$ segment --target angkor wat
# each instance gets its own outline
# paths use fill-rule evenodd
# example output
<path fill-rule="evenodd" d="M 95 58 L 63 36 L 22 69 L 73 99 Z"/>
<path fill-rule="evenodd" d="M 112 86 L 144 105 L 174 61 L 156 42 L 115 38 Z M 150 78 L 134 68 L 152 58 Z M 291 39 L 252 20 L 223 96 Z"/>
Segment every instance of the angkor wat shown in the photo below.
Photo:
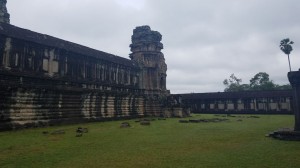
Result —
<path fill-rule="evenodd" d="M 165 62 L 164 56 L 161 51 L 164 45 L 160 42 L 162 37 L 160 33 L 151 30 L 149 26 L 144 26 L 138 27 L 133 31 L 131 49 L 130 60 L 117 56 L 53 37 L 17 27 L 9 24 L 9 15 L 6 9 L 6 0 L 0 0 L 0 43 L 0 90 L 1 94 L 0 111 L 0 130 L 22 127 L 37 126 L 65 123 L 72 123 L 86 121 L 95 121 L 119 118 L 150 116 L 183 116 L 181 107 L 175 108 L 169 108 L 166 103 L 169 92 L 166 88 L 166 76 L 167 66 Z"/>
<path fill-rule="evenodd" d="M 13 129 L 21 127 L 28 127 L 89 121 L 97 121 L 148 116 L 181 117 L 189 115 L 189 106 L 194 110 L 202 109 L 196 106 L 200 101 L 208 104 L 203 106 L 206 110 L 218 108 L 218 113 L 232 110 L 245 109 L 249 108 L 239 106 L 238 102 L 243 98 L 243 94 L 237 94 L 234 98 L 229 97 L 220 99 L 227 101 L 222 103 L 217 97 L 205 100 L 192 94 L 180 95 L 171 95 L 170 91 L 166 89 L 167 66 L 162 52 L 163 46 L 161 42 L 162 36 L 159 32 L 151 30 L 149 26 L 143 26 L 137 27 L 133 30 L 130 59 L 125 58 L 90 48 L 54 37 L 24 29 L 10 24 L 9 15 L 6 8 L 6 0 L 0 0 L 0 126 L 0 130 Z M 256 107 L 263 111 L 274 108 L 277 113 L 291 113 L 291 93 L 288 91 L 282 94 L 271 94 L 271 98 L 269 93 L 264 95 L 258 94 L 252 94 L 253 99 L 246 96 L 248 101 L 254 100 L 259 95 L 260 99 L 272 101 L 272 107 L 264 108 Z M 275 104 L 285 103 L 284 107 Z M 182 106 L 182 102 L 186 102 L 186 106 Z M 211 94 L 215 96 L 216 92 Z"/>

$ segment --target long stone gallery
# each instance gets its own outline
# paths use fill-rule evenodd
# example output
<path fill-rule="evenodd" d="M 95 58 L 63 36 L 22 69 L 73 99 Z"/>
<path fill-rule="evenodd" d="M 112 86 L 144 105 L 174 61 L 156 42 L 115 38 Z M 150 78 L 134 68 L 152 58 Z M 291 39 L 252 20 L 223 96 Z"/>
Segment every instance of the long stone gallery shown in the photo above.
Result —
<path fill-rule="evenodd" d="M 7 13 L 5 0 L 1 0 L 0 27 L 0 39 L 1 43 L 0 48 L 0 78 L 1 82 L 0 87 L 1 96 L 0 111 L 1 129 L 64 123 L 70 123 L 86 121 L 96 121 L 117 118 L 148 116 L 180 116 L 184 115 L 181 108 L 169 108 L 165 105 L 170 92 L 166 88 L 166 75 L 167 67 L 162 51 L 164 45 L 160 42 L 162 38 L 161 33 L 151 30 L 149 26 L 141 26 L 133 30 L 130 60 L 53 37 L 17 27 L 9 24 L 9 14 Z"/>
<path fill-rule="evenodd" d="M 6 0 L 0 0 L 0 126 L 0 130 L 15 129 L 21 127 L 30 127 L 91 121 L 99 121 L 123 118 L 131 118 L 149 116 L 178 117 L 188 116 L 190 107 L 194 110 L 201 109 L 217 110 L 218 113 L 232 111 L 238 112 L 245 109 L 267 112 L 271 110 L 277 113 L 291 113 L 291 107 L 292 93 L 289 91 L 273 94 L 269 92 L 254 94 L 237 94 L 233 97 L 221 97 L 225 95 L 215 93 L 205 94 L 204 98 L 197 94 L 173 95 L 166 89 L 167 67 L 162 50 L 163 49 L 162 36 L 159 32 L 151 30 L 150 26 L 139 26 L 134 29 L 130 46 L 131 52 L 128 59 L 50 36 L 21 28 L 10 24 L 9 15 L 6 8 Z M 246 104 L 239 100 L 247 98 Z M 259 105 L 261 99 L 265 105 Z M 259 99 L 255 98 L 259 95 Z"/>

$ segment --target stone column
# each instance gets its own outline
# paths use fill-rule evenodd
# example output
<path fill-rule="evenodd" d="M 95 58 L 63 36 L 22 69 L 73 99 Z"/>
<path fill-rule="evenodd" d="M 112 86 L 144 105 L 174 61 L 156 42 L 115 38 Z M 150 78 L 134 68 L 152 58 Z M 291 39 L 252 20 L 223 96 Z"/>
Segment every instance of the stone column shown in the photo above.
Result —
<path fill-rule="evenodd" d="M 7 1 L 5 0 L 0 0 L 0 23 L 8 23 L 9 25 L 10 21 L 10 16 L 7 11 L 6 5 Z"/>
<path fill-rule="evenodd" d="M 295 123 L 294 130 L 296 131 L 300 131 L 300 71 L 293 71 L 288 73 L 288 77 L 289 81 L 292 86 L 293 90 L 293 109 L 295 116 Z"/>

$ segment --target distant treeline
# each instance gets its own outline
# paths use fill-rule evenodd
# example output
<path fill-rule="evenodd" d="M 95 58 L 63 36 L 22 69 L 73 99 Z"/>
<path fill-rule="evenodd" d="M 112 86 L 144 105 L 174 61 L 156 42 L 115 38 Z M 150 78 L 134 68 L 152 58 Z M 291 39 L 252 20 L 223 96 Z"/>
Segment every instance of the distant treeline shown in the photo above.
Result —
<path fill-rule="evenodd" d="M 229 79 L 225 79 L 223 82 L 223 84 L 227 87 L 223 90 L 226 92 L 243 91 L 248 91 L 267 90 L 283 90 L 292 89 L 291 85 L 289 84 L 282 85 L 276 84 L 271 80 L 269 78 L 269 74 L 268 74 L 265 72 L 259 72 L 252 78 L 251 79 L 249 84 L 241 84 L 242 80 L 234 75 L 235 74 L 231 74 Z"/>

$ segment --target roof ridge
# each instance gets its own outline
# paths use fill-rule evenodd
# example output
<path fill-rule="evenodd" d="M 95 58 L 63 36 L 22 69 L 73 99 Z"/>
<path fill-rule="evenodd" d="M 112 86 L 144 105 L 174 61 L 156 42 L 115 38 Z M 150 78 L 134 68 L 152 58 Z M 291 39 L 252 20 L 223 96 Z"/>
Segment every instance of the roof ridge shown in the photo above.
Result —
<path fill-rule="evenodd" d="M 79 54 L 88 56 L 101 59 L 128 66 L 133 66 L 133 62 L 129 59 L 109 53 L 91 48 L 86 46 L 69 41 L 65 40 L 45 34 L 40 33 L 30 30 L 22 28 L 9 24 L 4 23 L 0 23 L 0 34 L 15 38 L 33 42 L 35 43 L 53 47 L 65 50 Z"/>

